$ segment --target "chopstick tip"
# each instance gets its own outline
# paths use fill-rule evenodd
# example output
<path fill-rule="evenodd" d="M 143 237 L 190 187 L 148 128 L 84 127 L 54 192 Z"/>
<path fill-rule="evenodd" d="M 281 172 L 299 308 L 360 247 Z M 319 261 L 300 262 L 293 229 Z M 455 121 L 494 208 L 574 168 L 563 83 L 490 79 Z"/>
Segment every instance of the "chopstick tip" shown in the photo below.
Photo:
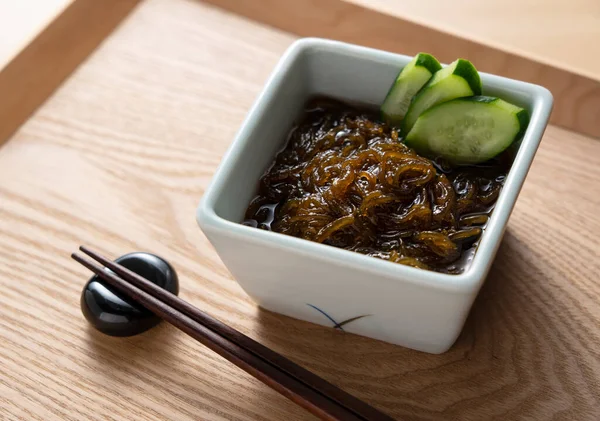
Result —
<path fill-rule="evenodd" d="M 71 256 L 72 259 L 80 263 L 82 263 L 86 260 L 82 256 L 77 253 L 72 253 Z"/>

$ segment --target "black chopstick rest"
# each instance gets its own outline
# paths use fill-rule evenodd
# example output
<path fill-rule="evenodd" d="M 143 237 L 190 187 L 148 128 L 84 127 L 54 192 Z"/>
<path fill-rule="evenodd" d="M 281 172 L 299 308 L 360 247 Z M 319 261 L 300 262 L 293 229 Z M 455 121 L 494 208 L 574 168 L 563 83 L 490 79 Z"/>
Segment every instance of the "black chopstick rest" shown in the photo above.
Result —
<path fill-rule="evenodd" d="M 162 320 L 147 309 L 131 300 L 106 283 L 97 276 L 93 276 L 86 284 L 83 290 L 80 302 L 83 315 L 96 329 L 108 335 L 121 337 L 137 335 L 157 325 Z M 158 256 L 143 252 L 134 252 L 119 257 L 115 261 L 164 289 L 177 295 L 179 291 L 178 277 L 172 266 L 165 260 Z"/>
<path fill-rule="evenodd" d="M 116 261 L 112 261 L 87 247 L 80 245 L 79 250 L 90 257 L 93 261 L 77 253 L 70 254 L 73 259 L 94 273 L 101 279 L 121 292 L 127 297 L 149 309 L 164 320 L 294 402 L 320 418 L 329 421 L 393 421 L 392 418 L 363 402 L 289 360 L 200 310 L 189 303 L 168 292 Z"/>

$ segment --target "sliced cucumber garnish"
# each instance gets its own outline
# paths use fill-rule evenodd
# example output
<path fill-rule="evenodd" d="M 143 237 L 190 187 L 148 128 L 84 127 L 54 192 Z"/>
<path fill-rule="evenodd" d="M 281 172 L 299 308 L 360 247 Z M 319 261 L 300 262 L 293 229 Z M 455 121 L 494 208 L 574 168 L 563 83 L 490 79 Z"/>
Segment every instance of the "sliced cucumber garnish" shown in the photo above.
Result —
<path fill-rule="evenodd" d="M 473 164 L 486 161 L 503 152 L 517 138 L 523 133 L 529 121 L 529 116 L 526 110 L 498 98 L 485 96 L 476 96 L 456 99 L 439 104 L 425 111 L 418 119 L 405 139 L 406 144 L 421 154 L 441 157 L 458 164 Z"/>
<path fill-rule="evenodd" d="M 381 107 L 382 118 L 389 124 L 398 126 L 404 118 L 407 110 L 414 95 L 427 83 L 434 73 L 441 69 L 441 65 L 431 54 L 419 53 L 401 70 L 389 91 Z"/>
<path fill-rule="evenodd" d="M 418 117 L 426 110 L 437 104 L 457 98 L 477 95 L 481 95 L 481 81 L 478 73 L 474 66 L 468 61 L 463 59 L 458 59 L 446 67 L 436 72 L 429 81 L 416 95 L 412 100 L 402 125 L 402 132 L 406 133 L 410 132 Z"/>

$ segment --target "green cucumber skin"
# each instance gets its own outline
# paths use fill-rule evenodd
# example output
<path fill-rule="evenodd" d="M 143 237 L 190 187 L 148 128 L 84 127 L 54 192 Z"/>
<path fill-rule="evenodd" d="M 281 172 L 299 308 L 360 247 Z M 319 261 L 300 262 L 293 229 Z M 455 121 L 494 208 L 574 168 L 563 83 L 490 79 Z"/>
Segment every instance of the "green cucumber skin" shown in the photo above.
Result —
<path fill-rule="evenodd" d="M 469 61 L 462 59 L 458 59 L 458 63 L 455 70 L 454 70 L 453 74 L 461 77 L 466 80 L 470 87 L 472 91 L 474 96 L 480 96 L 482 92 L 482 85 L 480 77 L 478 72 L 474 66 Z"/>
<path fill-rule="evenodd" d="M 516 136 L 516 138 L 519 138 L 523 136 L 529 123 L 530 118 L 529 113 L 524 108 L 523 110 L 517 113 L 516 116 L 518 118 L 521 129 L 519 133 Z"/>
<path fill-rule="evenodd" d="M 475 67 L 468 61 L 463 59 L 459 59 L 447 66 L 452 66 L 456 63 L 455 67 L 451 73 L 444 76 L 441 80 L 436 78 L 436 74 L 433 75 L 429 81 L 413 98 L 401 126 L 401 133 L 406 135 L 410 130 L 419 116 L 414 113 L 424 113 L 427 109 L 417 110 L 420 101 L 427 101 L 426 95 L 431 95 L 432 90 L 436 89 L 441 89 L 440 84 L 448 84 L 452 81 L 448 78 L 457 77 L 456 83 L 458 84 L 461 78 L 469 88 L 464 90 L 457 96 L 453 95 L 433 103 L 429 108 L 441 103 L 460 97 L 466 97 L 476 95 L 481 95 L 482 89 L 481 79 Z"/>
<path fill-rule="evenodd" d="M 386 96 L 380 109 L 381 118 L 389 124 L 395 126 L 399 126 L 405 116 L 408 106 L 404 106 L 403 104 L 410 101 L 415 94 L 427 83 L 435 72 L 442 68 L 440 63 L 432 55 L 425 53 L 419 53 L 406 65 L 400 70 Z"/>
<path fill-rule="evenodd" d="M 421 67 L 423 67 L 430 71 L 432 75 L 436 72 L 442 68 L 442 67 L 438 60 L 433 56 L 429 54 L 425 53 L 418 53 L 416 57 L 417 57 L 415 65 Z"/>
<path fill-rule="evenodd" d="M 496 156 L 504 151 L 525 132 L 530 117 L 526 110 L 494 97 L 479 96 L 456 99 L 438 104 L 425 111 L 418 119 L 412 129 L 405 138 L 405 143 L 419 153 L 433 157 L 442 157 L 455 164 L 474 164 L 484 162 Z M 473 114 L 480 114 L 475 118 L 464 110 L 469 109 Z M 454 144 L 454 151 L 447 146 Z M 442 127 L 442 122 L 450 123 Z M 474 142 L 468 141 L 475 138 Z M 484 138 L 488 140 L 482 142 Z"/>

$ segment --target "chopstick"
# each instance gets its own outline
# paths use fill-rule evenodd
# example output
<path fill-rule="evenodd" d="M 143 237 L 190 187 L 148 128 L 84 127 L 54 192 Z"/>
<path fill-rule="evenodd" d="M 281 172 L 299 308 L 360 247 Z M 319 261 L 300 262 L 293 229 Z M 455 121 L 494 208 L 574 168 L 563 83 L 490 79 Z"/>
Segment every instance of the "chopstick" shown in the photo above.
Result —
<path fill-rule="evenodd" d="M 335 421 L 394 421 L 391 417 L 381 412 L 286 358 L 200 310 L 173 294 L 159 287 L 124 267 L 111 261 L 86 247 L 80 246 L 81 251 L 106 267 L 103 267 L 76 254 L 72 254 L 72 258 L 96 274 L 108 283 L 168 322 L 294 402 L 324 420 Z"/>

